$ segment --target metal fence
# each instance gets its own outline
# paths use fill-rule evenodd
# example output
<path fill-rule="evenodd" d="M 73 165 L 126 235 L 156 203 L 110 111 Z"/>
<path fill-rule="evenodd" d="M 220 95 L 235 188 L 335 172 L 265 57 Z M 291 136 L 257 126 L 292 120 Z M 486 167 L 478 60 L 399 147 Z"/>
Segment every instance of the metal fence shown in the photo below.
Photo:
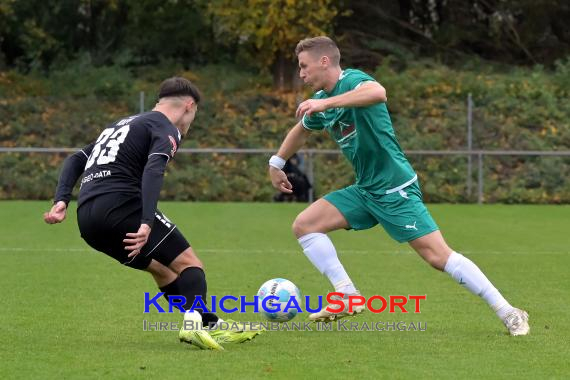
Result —
<path fill-rule="evenodd" d="M 405 151 L 406 155 L 411 156 L 462 156 L 467 158 L 468 162 L 466 174 L 466 186 L 469 196 L 471 195 L 472 181 L 472 175 L 474 167 L 473 162 L 476 159 L 477 183 L 477 203 L 482 205 L 484 197 L 484 183 L 485 161 L 485 156 L 519 156 L 523 157 L 540 156 L 550 156 L 558 157 L 565 156 L 570 157 L 570 151 L 549 151 L 497 150 L 468 150 L 413 150 Z M 177 153 L 180 154 L 262 154 L 268 156 L 275 153 L 275 149 L 250 149 L 228 148 L 180 148 Z M 314 159 L 316 155 L 324 154 L 331 155 L 337 155 L 341 154 L 341 150 L 308 149 L 304 149 L 299 151 L 303 156 L 304 160 L 304 169 L 311 184 L 315 184 L 316 176 L 314 168 Z M 0 147 L 0 153 L 57 153 L 76 152 L 80 148 L 49 148 L 15 147 L 10 148 L 4 147 Z M 312 187 L 309 194 L 309 202 L 314 201 L 314 195 Z"/>
<path fill-rule="evenodd" d="M 408 150 L 404 152 L 409 156 L 454 156 L 465 157 L 467 161 L 465 177 L 465 184 L 467 199 L 473 199 L 473 173 L 476 173 L 476 198 L 478 204 L 482 204 L 484 200 L 485 157 L 495 156 L 544 157 L 570 157 L 570 150 L 552 151 L 499 150 L 473 149 L 474 142 L 473 133 L 473 117 L 475 106 L 470 92 L 466 98 L 466 149 L 450 150 Z M 188 154 L 237 154 L 268 155 L 275 154 L 275 149 L 251 149 L 229 148 L 180 148 L 177 153 Z M 316 184 L 317 176 L 314 169 L 316 155 L 338 155 L 342 154 L 340 150 L 326 149 L 304 149 L 299 151 L 304 160 L 304 170 L 311 184 Z M 0 153 L 58 153 L 75 152 L 79 148 L 68 148 L 0 147 Z M 144 112 L 147 99 L 146 94 L 141 90 L 136 103 L 139 112 Z M 313 187 L 309 191 L 309 203 L 315 199 Z"/>

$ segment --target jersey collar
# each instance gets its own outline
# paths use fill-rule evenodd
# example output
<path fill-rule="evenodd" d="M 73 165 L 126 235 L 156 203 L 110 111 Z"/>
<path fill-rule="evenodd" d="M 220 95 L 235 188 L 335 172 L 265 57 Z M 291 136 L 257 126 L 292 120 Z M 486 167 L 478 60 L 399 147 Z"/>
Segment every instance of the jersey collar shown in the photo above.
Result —
<path fill-rule="evenodd" d="M 344 80 L 345 74 L 345 70 L 342 70 L 339 75 L 337 82 L 336 82 L 334 87 L 332 88 L 330 92 L 328 92 L 323 89 L 322 91 L 329 96 L 336 89 L 339 84 L 339 83 L 343 78 Z"/>

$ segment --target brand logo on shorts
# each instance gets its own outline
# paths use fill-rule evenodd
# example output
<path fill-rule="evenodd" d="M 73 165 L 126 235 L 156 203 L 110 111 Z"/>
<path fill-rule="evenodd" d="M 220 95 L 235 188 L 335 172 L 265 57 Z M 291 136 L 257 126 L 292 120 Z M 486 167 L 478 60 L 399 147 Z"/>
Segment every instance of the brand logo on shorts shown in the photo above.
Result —
<path fill-rule="evenodd" d="M 155 217 L 161 222 L 168 228 L 171 228 L 172 226 L 172 222 L 164 215 L 159 213 L 155 213 Z"/>
<path fill-rule="evenodd" d="M 414 221 L 413 225 L 405 225 L 405 228 L 408 229 L 412 229 L 417 231 L 418 230 L 416 226 L 416 223 L 418 222 Z"/>

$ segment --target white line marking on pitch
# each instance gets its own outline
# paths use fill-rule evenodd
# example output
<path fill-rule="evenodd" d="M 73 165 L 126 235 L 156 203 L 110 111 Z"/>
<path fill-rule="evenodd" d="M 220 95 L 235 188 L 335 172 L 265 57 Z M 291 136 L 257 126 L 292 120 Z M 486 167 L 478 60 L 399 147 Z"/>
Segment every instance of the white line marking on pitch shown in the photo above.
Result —
<path fill-rule="evenodd" d="M 256 249 L 227 249 L 205 248 L 195 249 L 199 255 L 200 252 L 207 253 L 268 253 L 295 254 L 301 253 L 301 250 Z M 0 252 L 76 252 L 97 252 L 88 248 L 35 248 L 13 247 L 0 247 Z M 542 254 L 563 255 L 570 254 L 570 251 L 486 251 L 462 251 L 460 252 L 469 255 L 497 255 L 501 254 L 510 255 L 519 255 Z M 412 250 L 349 250 L 337 249 L 340 253 L 349 254 L 415 254 Z"/>

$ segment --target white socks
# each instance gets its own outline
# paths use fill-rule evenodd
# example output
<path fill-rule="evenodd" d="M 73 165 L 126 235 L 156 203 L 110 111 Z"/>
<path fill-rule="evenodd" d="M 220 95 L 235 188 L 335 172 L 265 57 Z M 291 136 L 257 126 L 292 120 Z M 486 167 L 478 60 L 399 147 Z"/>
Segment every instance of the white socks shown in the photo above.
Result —
<path fill-rule="evenodd" d="M 357 293 L 357 291 L 348 275 L 339 260 L 334 246 L 328 236 L 322 233 L 311 233 L 303 236 L 298 239 L 299 243 L 303 248 L 305 254 L 311 262 L 321 273 L 325 274 L 337 292 L 341 292 L 345 294 L 352 294 Z"/>
<path fill-rule="evenodd" d="M 460 285 L 464 285 L 468 290 L 484 299 L 495 312 L 500 319 L 504 319 L 508 313 L 514 309 L 474 263 L 470 260 L 457 252 L 452 252 L 445 266 L 444 270 L 452 276 Z M 299 238 L 298 240 L 303 249 L 305 254 L 314 266 L 327 277 L 337 292 L 341 292 L 347 294 L 353 294 L 358 292 L 339 260 L 334 246 L 328 236 L 322 233 L 310 233 Z"/>
<path fill-rule="evenodd" d="M 482 272 L 471 260 L 456 252 L 452 252 L 448 259 L 444 269 L 449 274 L 461 285 L 463 285 L 474 294 L 479 296 L 484 299 L 495 312 L 500 319 L 504 319 L 508 313 L 514 309 L 505 299 L 500 293 L 492 284 Z"/>

